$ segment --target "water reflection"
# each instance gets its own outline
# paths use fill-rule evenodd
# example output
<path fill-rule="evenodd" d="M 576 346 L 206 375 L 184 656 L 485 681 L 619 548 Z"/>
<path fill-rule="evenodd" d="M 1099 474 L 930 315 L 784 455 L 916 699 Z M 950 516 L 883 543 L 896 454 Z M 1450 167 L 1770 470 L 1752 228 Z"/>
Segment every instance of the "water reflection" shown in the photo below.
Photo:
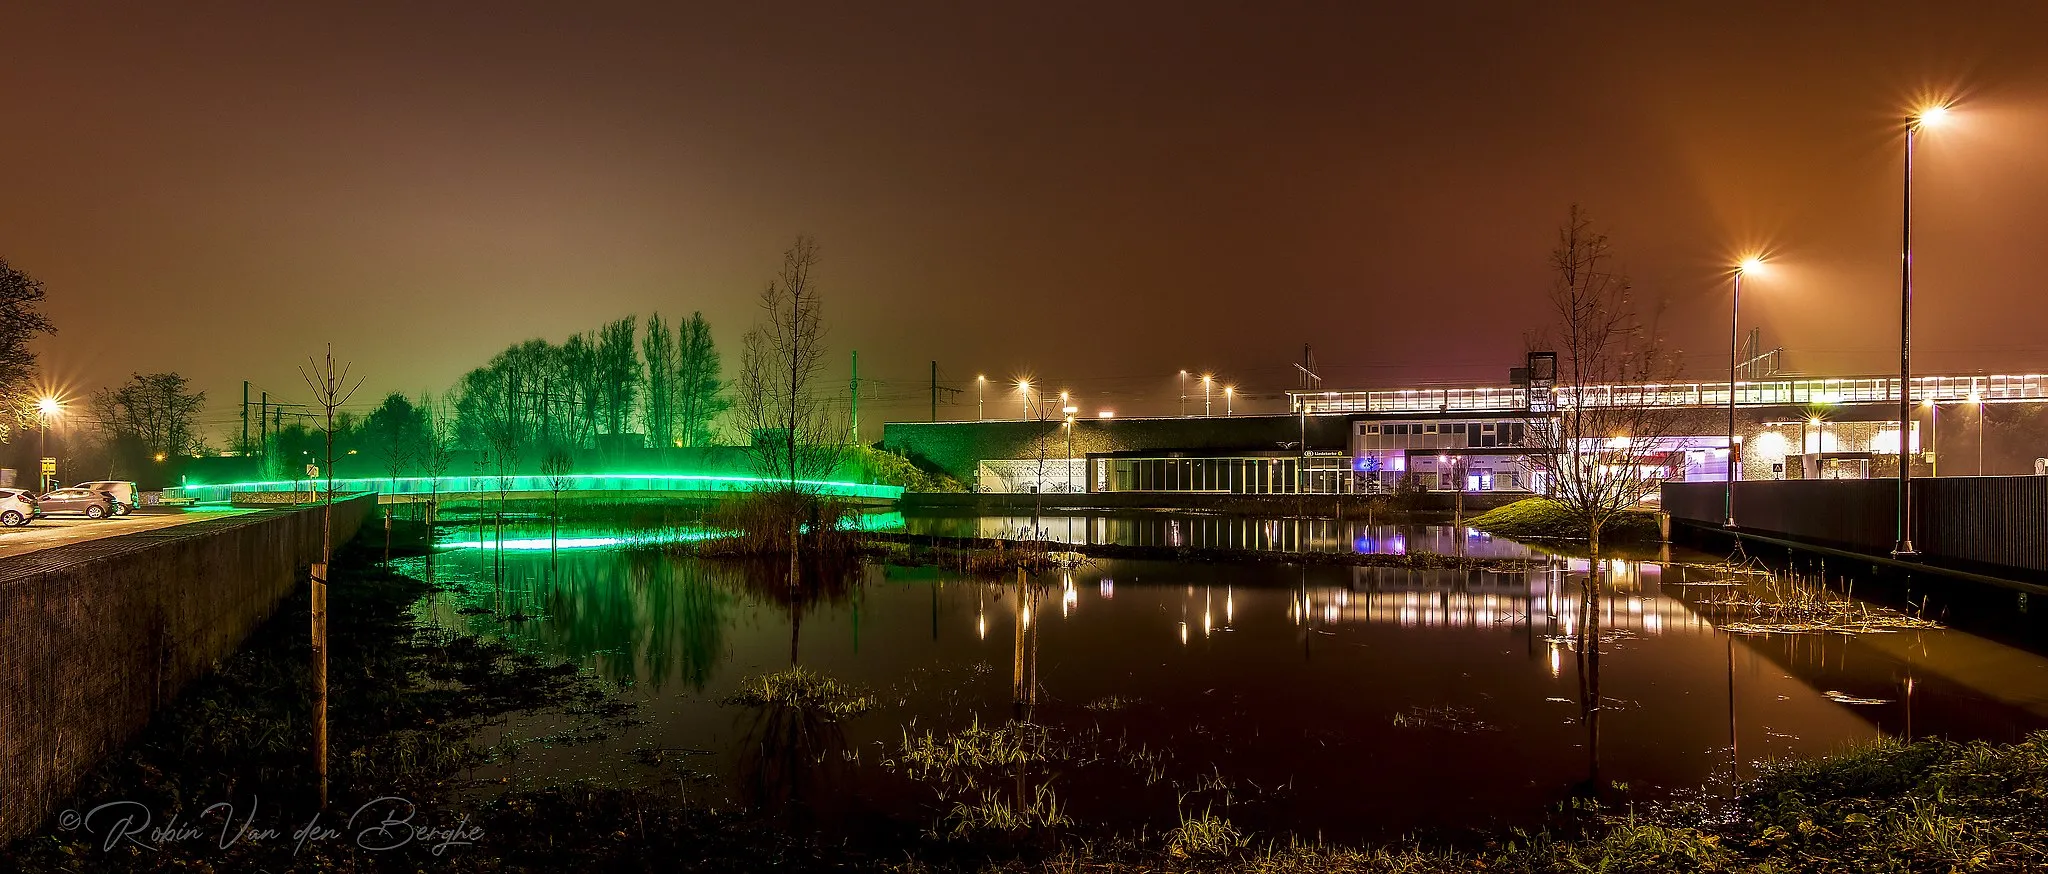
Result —
<path fill-rule="evenodd" d="M 787 566 L 700 562 L 649 551 L 597 551 L 507 554 L 503 570 L 479 574 L 465 556 L 436 568 L 452 589 L 424 608 L 438 623 L 473 629 L 635 684 L 643 726 L 595 744 L 532 748 L 505 771 L 516 780 L 651 780 L 629 764 L 637 748 L 706 750 L 700 768 L 727 777 L 711 802 L 742 804 L 808 828 L 877 815 L 925 826 L 953 808 L 924 787 L 875 766 L 911 736 L 1026 721 L 1047 731 L 1099 738 L 1154 756 L 1141 778 L 1110 764 L 1013 771 L 996 783 L 1014 810 L 1042 809 L 1048 785 L 1076 821 L 1119 827 L 1171 827 L 1186 803 L 1210 803 L 1204 786 L 1230 785 L 1228 817 L 1246 827 L 1349 839 L 1385 837 L 1417 829 L 1531 825 L 1575 794 L 1629 800 L 1722 780 L 1771 757 L 1820 754 L 1883 733 L 2007 739 L 2048 724 L 2048 659 L 1951 629 L 1868 636 L 1722 634 L 1706 599 L 1730 583 L 1683 568 L 1556 559 L 1528 573 L 1268 564 L 1213 565 L 1124 560 L 985 582 L 930 568 L 858 568 L 789 581 Z M 881 709 L 849 720 L 720 704 L 744 678 L 794 664 L 876 691 Z M 499 601 L 533 606 L 528 622 L 474 610 Z M 513 737 L 547 734 L 517 721 L 500 729 Z"/>
<path fill-rule="evenodd" d="M 1396 554 L 1429 552 L 1485 558 L 1522 558 L 1540 554 L 1526 545 L 1463 526 L 1441 525 L 1394 525 L 1312 518 L 1269 518 L 1166 512 L 1123 512 L 1033 516 L 1029 515 L 992 516 L 915 514 L 902 517 L 903 529 L 911 534 L 992 539 L 1046 539 L 1063 543 L 1302 552 Z"/>

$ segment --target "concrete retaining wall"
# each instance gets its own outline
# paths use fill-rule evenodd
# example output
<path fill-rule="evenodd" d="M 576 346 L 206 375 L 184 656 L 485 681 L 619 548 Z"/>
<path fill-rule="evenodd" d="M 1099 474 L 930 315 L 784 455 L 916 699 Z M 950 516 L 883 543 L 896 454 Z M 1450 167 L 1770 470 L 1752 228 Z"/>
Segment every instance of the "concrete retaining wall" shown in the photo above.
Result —
<path fill-rule="evenodd" d="M 54 548 L 0 560 L 0 841 L 35 831 L 88 769 L 139 733 L 160 705 L 236 650 L 257 624 L 267 619 L 321 551 L 322 518 L 319 506 L 254 512 Z M 374 506 L 374 495 L 336 503 L 333 536 L 337 544 L 353 538 Z"/>

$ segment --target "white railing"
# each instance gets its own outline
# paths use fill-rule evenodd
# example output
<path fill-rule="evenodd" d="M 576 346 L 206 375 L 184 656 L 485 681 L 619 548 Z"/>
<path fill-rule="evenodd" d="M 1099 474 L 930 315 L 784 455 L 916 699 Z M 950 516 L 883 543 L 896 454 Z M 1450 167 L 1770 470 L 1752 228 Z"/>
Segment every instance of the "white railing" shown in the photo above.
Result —
<path fill-rule="evenodd" d="M 1528 409 L 1528 389 L 1510 386 L 1468 386 L 1409 389 L 1289 392 L 1291 411 L 1313 413 L 1518 411 Z M 1822 377 L 1734 382 L 1735 401 L 1738 406 L 1881 403 L 1898 401 L 1898 379 L 1882 377 Z M 1557 408 L 1608 406 L 1709 407 L 1728 405 L 1730 389 L 1728 381 L 1641 385 L 1594 385 L 1575 391 L 1567 387 L 1557 387 L 1552 397 Z M 2037 374 L 2003 375 L 1939 375 L 1914 378 L 1913 399 L 1938 403 L 2010 402 L 2048 400 L 2048 375 Z"/>

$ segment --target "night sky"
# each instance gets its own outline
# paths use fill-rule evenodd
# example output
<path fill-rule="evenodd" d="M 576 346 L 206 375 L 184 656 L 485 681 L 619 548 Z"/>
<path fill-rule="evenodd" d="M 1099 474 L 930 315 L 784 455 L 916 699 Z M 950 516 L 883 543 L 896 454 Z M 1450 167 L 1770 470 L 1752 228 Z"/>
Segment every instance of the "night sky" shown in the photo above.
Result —
<path fill-rule="evenodd" d="M 1568 205 L 1580 201 L 1605 225 L 1638 288 L 1671 302 L 1666 324 L 1700 379 L 1726 364 L 1726 267 L 1749 249 L 1768 248 L 1776 270 L 1745 285 L 1745 315 L 1805 371 L 1879 372 L 1896 367 L 1899 203 L 1903 115 L 1924 95 L 1955 98 L 1953 124 L 1922 139 L 1916 196 L 1917 360 L 1925 370 L 2048 369 L 2041 287 L 2048 274 L 2048 7 L 2038 3 L 1533 4 L 1200 3 L 822 3 L 596 4 L 14 4 L 0 16 L 0 255 L 47 283 L 60 334 L 39 344 L 51 377 L 80 395 L 139 371 L 179 370 L 210 393 L 215 438 L 233 418 L 242 378 L 305 401 L 295 365 L 329 340 L 368 377 L 363 403 L 390 389 L 439 391 L 512 340 L 562 337 L 625 313 L 708 314 L 731 367 L 756 294 L 797 232 L 818 236 L 834 357 L 858 348 L 870 385 L 863 421 L 925 417 L 929 360 L 967 394 L 943 415 L 973 417 L 972 376 L 1030 374 L 1124 413 L 1171 412 L 1177 369 L 1210 370 L 1255 392 L 1290 388 L 1302 343 L 1312 343 L 1331 387 L 1426 379 L 1500 381 L 1543 315 L 1544 257 Z"/>

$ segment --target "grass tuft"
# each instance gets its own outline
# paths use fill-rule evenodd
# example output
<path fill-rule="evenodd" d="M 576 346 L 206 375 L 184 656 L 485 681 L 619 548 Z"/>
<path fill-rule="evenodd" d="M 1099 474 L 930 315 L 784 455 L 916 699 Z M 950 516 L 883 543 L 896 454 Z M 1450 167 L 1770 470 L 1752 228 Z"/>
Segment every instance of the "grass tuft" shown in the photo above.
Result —
<path fill-rule="evenodd" d="M 879 703 L 874 696 L 849 685 L 799 666 L 782 671 L 752 677 L 743 682 L 740 689 L 727 699 L 727 703 L 755 706 L 779 705 L 819 711 L 835 718 L 852 717 L 874 709 Z"/>

